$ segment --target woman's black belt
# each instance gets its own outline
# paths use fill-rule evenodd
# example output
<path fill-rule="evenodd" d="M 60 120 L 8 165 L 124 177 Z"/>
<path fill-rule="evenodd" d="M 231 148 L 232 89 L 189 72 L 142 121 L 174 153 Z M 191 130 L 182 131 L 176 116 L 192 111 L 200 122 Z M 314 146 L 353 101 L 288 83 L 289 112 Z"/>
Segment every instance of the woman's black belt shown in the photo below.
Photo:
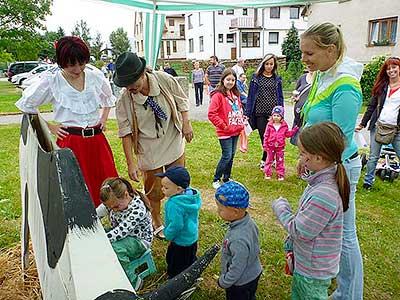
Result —
<path fill-rule="evenodd" d="M 81 136 L 85 138 L 92 137 L 102 132 L 102 129 L 99 127 L 94 127 L 82 128 L 82 129 L 71 127 L 67 127 L 65 130 L 69 133 L 73 135 L 76 135 Z"/>
<path fill-rule="evenodd" d="M 358 152 L 356 152 L 347 159 L 351 160 L 355 158 L 359 155 Z"/>

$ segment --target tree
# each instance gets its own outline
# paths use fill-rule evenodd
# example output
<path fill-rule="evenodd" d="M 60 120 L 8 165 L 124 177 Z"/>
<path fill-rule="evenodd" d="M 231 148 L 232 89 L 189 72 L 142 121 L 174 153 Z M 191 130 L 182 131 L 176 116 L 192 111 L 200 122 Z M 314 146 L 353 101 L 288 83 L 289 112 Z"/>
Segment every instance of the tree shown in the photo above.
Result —
<path fill-rule="evenodd" d="M 63 35 L 63 30 L 60 26 L 57 32 L 53 31 L 46 31 L 42 36 L 41 41 L 41 45 L 40 49 L 39 56 L 43 58 L 47 57 L 55 59 L 55 49 L 54 42 L 59 40 L 59 39 L 65 35 L 64 33 Z"/>
<path fill-rule="evenodd" d="M 4 1 L 0 1 L 0 51 L 5 50 L 13 55 L 14 58 L 18 60 L 29 59 L 37 59 L 38 52 L 37 45 L 40 44 L 40 36 L 36 33 L 39 29 L 44 30 L 45 26 L 42 22 L 44 21 L 46 16 L 50 14 L 50 7 L 52 3 L 52 0 L 8 0 Z"/>
<path fill-rule="evenodd" d="M 294 25 L 294 22 L 292 22 L 292 25 L 287 34 L 283 42 L 282 47 L 282 52 L 286 57 L 286 62 L 289 63 L 293 61 L 300 61 L 301 59 L 300 41 L 299 39 L 298 32 Z"/>
<path fill-rule="evenodd" d="M 60 25 L 57 30 L 58 39 L 60 39 L 60 38 L 65 36 L 66 35 L 64 30 Z"/>
<path fill-rule="evenodd" d="M 373 58 L 373 60 L 366 65 L 364 67 L 363 73 L 360 82 L 362 90 L 363 98 L 364 103 L 367 104 L 369 103 L 371 96 L 372 89 L 374 85 L 376 79 L 381 67 L 388 57 L 384 56 L 378 56 Z"/>
<path fill-rule="evenodd" d="M 86 22 L 87 21 L 81 20 L 80 21 L 76 23 L 71 33 L 73 36 L 77 36 L 81 38 L 87 45 L 90 48 L 92 38 L 91 38 L 90 34 L 90 30 Z"/>
<path fill-rule="evenodd" d="M 124 52 L 129 51 L 131 50 L 131 46 L 126 32 L 122 29 L 124 28 L 118 28 L 117 30 L 112 32 L 110 35 L 109 39 L 113 50 L 116 55 L 118 55 Z"/>
<path fill-rule="evenodd" d="M 12 54 L 7 52 L 6 50 L 2 50 L 1 52 L 0 50 L 0 63 L 5 62 L 12 62 L 13 60 Z"/>
<path fill-rule="evenodd" d="M 91 53 L 97 60 L 100 59 L 100 52 L 102 49 L 103 43 L 101 35 L 98 31 L 97 33 L 93 43 L 91 47 Z"/>

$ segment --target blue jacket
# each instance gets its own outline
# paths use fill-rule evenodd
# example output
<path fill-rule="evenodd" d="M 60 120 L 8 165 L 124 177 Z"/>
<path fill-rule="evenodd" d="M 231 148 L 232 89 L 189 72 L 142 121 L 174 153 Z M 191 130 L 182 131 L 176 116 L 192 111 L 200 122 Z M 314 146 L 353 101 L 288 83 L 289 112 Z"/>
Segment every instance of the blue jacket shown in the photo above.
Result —
<path fill-rule="evenodd" d="M 254 113 L 255 104 L 259 89 L 259 84 L 258 82 L 260 77 L 256 74 L 253 74 L 251 79 L 250 82 L 249 89 L 246 106 L 245 113 L 245 114 L 248 118 L 250 124 L 252 128 L 255 128 L 255 111 Z M 284 102 L 282 84 L 282 79 L 279 75 L 275 75 L 276 87 L 277 105 L 284 107 Z"/>
<path fill-rule="evenodd" d="M 201 199 L 199 191 L 190 187 L 188 187 L 183 194 L 174 195 L 167 200 L 165 204 L 165 225 L 164 232 L 166 239 L 172 241 L 180 246 L 189 246 L 198 240 L 199 211 L 201 206 Z"/>

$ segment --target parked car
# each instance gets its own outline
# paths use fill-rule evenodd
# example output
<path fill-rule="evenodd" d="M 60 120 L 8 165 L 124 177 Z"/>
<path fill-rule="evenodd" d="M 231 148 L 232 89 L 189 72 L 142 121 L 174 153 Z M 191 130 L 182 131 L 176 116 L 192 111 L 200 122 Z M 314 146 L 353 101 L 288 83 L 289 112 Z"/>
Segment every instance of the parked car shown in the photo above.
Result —
<path fill-rule="evenodd" d="M 11 81 L 11 77 L 15 76 L 14 75 L 30 71 L 36 67 L 40 64 L 38 61 L 24 61 L 20 62 L 15 62 L 10 65 L 7 72 L 8 80 L 9 81 Z"/>
<path fill-rule="evenodd" d="M 50 66 L 47 70 L 43 72 L 37 73 L 23 81 L 21 85 L 20 86 L 21 89 L 24 89 L 40 80 L 44 73 L 45 74 L 47 72 L 53 72 L 60 67 L 56 64 L 52 64 L 47 66 Z"/>
<path fill-rule="evenodd" d="M 53 66 L 52 64 L 41 64 L 39 65 L 33 69 L 31 71 L 22 73 L 15 75 L 11 78 L 11 82 L 16 85 L 21 85 L 23 81 L 32 77 L 39 73 L 40 73 L 47 70 Z"/>

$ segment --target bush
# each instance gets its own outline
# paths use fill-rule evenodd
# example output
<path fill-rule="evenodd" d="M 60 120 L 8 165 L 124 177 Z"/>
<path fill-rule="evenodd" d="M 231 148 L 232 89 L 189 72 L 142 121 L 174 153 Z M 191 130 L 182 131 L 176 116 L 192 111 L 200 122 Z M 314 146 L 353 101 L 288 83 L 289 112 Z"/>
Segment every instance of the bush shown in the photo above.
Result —
<path fill-rule="evenodd" d="M 299 61 L 293 61 L 289 62 L 287 69 L 288 73 L 289 73 L 290 79 L 292 82 L 296 82 L 299 78 L 304 72 L 304 66 L 301 61 L 297 60 Z"/>
<path fill-rule="evenodd" d="M 371 97 L 371 92 L 376 79 L 380 69 L 383 64 L 387 58 L 387 57 L 383 56 L 379 56 L 374 58 L 371 62 L 366 65 L 365 65 L 363 73 L 360 82 L 362 90 L 364 104 L 368 104 Z"/>
<path fill-rule="evenodd" d="M 289 71 L 284 69 L 283 67 L 279 66 L 278 69 L 278 73 L 280 77 L 281 75 L 282 80 L 282 84 L 283 90 L 287 90 L 291 89 L 292 85 L 291 75 L 290 75 Z"/>

